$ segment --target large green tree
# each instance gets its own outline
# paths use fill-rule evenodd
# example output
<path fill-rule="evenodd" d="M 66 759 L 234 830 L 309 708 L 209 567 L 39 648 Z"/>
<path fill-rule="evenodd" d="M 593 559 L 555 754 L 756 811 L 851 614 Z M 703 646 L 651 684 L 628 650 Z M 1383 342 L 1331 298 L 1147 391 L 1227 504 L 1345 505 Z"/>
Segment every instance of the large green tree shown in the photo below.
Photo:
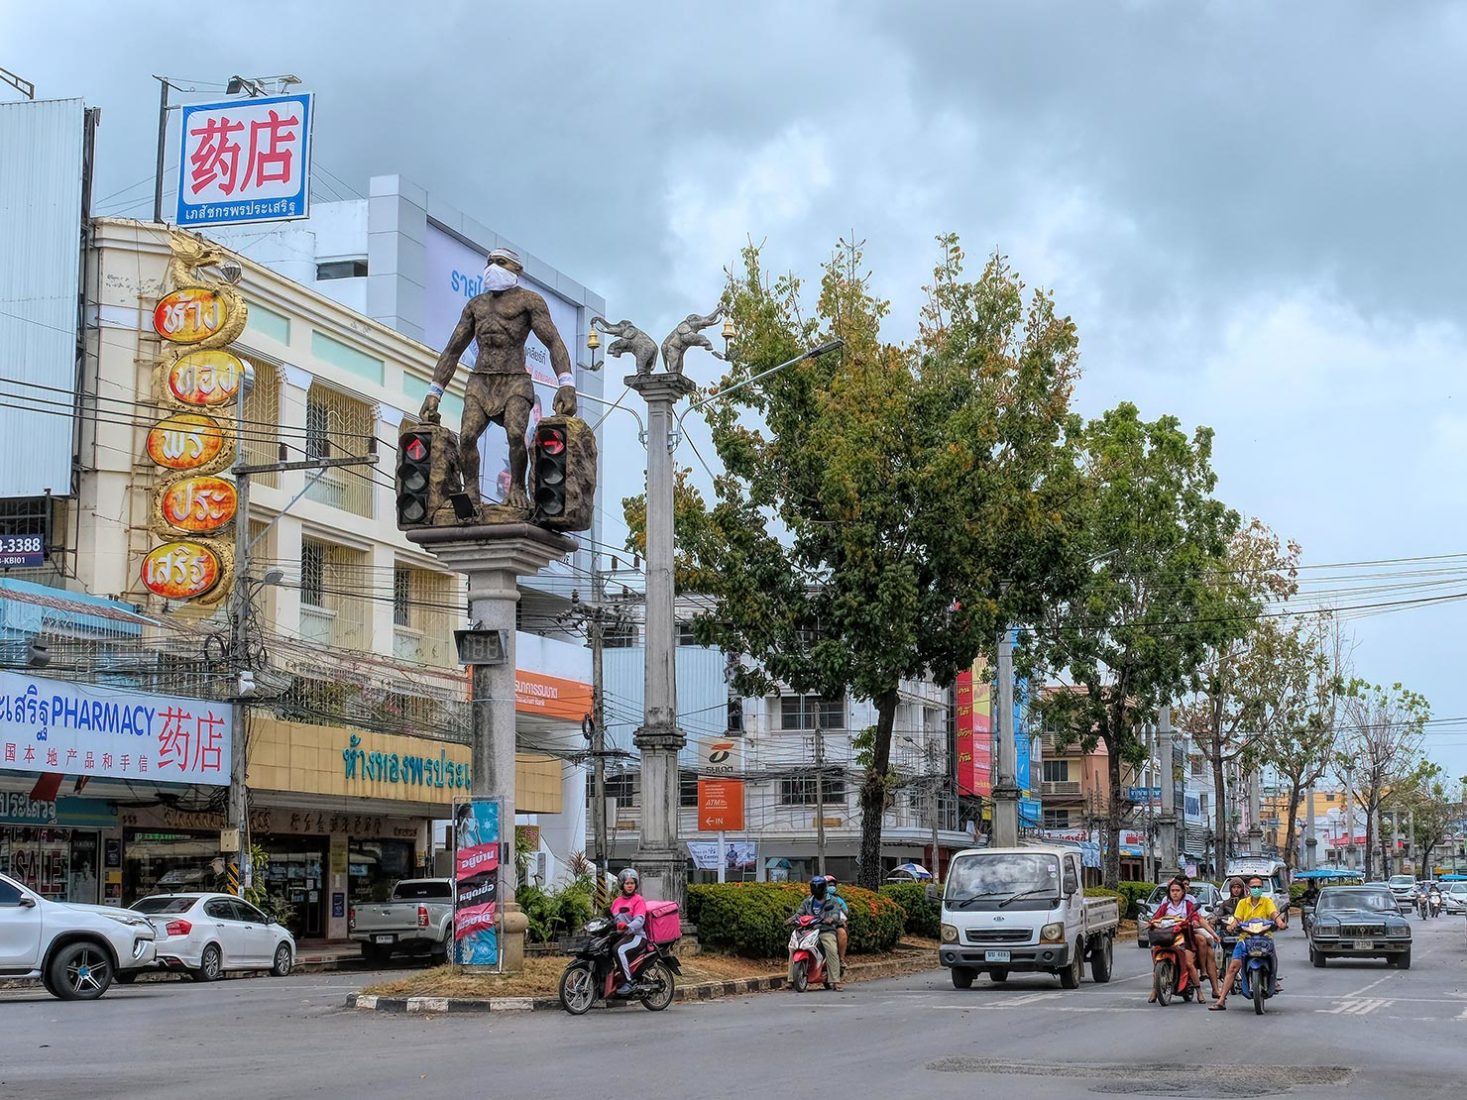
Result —
<path fill-rule="evenodd" d="M 1145 422 L 1134 405 L 1123 404 L 1087 424 L 1083 433 L 1083 480 L 1077 500 L 1084 523 L 1064 560 L 1081 564 L 1074 594 L 1052 606 L 1024 642 L 1031 663 L 1056 671 L 1071 689 L 1048 693 L 1043 702 L 1047 726 L 1061 738 L 1088 748 L 1103 742 L 1108 756 L 1109 787 L 1103 867 L 1105 884 L 1114 888 L 1119 880 L 1119 834 L 1125 818 L 1125 777 L 1145 756 L 1139 732 L 1161 704 L 1177 700 L 1195 680 L 1210 651 L 1243 628 L 1248 601 L 1230 595 L 1225 608 L 1219 609 L 1218 578 L 1225 573 L 1229 543 L 1241 526 L 1239 516 L 1215 498 L 1211 430 L 1202 427 L 1189 437 L 1174 416 Z"/>
<path fill-rule="evenodd" d="M 723 468 L 708 506 L 685 490 L 677 524 L 682 584 L 711 596 L 714 608 L 694 625 L 702 640 L 746 657 L 738 680 L 744 691 L 760 693 L 779 683 L 797 692 L 849 693 L 874 703 L 876 723 L 857 740 L 862 766 L 860 880 L 873 887 L 881 878 L 881 828 L 890 789 L 890 750 L 902 681 L 929 676 L 946 682 L 993 644 L 1000 624 L 1033 615 L 1056 587 L 1076 473 L 1069 446 L 1071 388 L 1077 372 L 1077 333 L 1045 293 L 1029 292 L 1003 257 L 993 256 L 977 279 L 966 279 L 957 239 L 945 238 L 914 340 L 896 344 L 883 338 L 890 306 L 872 293 L 859 245 L 844 241 L 824 269 L 814 313 L 807 316 L 800 282 L 790 275 L 770 281 L 753 246 L 730 277 L 723 303 L 736 328 L 722 390 L 769 369 L 832 337 L 845 341 L 842 351 L 789 367 L 706 406 L 713 442 Z M 635 528 L 641 507 L 633 500 L 626 511 Z"/>

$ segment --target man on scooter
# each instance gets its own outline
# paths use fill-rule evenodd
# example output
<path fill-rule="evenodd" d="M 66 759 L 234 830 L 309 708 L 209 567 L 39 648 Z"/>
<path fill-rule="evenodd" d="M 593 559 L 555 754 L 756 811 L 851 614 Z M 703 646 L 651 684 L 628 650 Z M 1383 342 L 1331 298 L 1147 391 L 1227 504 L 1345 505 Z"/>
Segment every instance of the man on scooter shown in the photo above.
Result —
<path fill-rule="evenodd" d="M 822 954 L 835 991 L 842 991 L 839 947 L 836 932 L 841 911 L 839 906 L 828 894 L 828 886 L 825 877 L 821 876 L 810 879 L 810 896 L 803 900 L 795 915 L 797 918 L 808 915 L 815 917 L 821 926 L 819 941 Z M 791 964 L 790 981 L 794 981 L 793 964 Z"/>
<path fill-rule="evenodd" d="M 639 873 L 633 868 L 627 867 L 618 874 L 618 896 L 611 902 L 610 913 L 621 936 L 614 949 L 623 977 L 623 982 L 616 991 L 618 996 L 628 996 L 633 992 L 632 955 L 646 943 L 644 932 L 647 913 L 646 903 L 639 891 Z"/>
<path fill-rule="evenodd" d="M 1280 930 L 1287 926 L 1286 914 L 1280 912 L 1269 894 L 1265 891 L 1262 879 L 1254 875 L 1248 881 L 1248 897 L 1242 899 L 1236 903 L 1229 927 L 1239 926 L 1251 920 L 1272 920 Z M 1222 996 L 1211 1006 L 1211 1010 L 1225 1010 L 1227 997 L 1246 957 L 1246 939 L 1241 937 L 1234 949 L 1223 983 Z M 1279 990 L 1278 956 L 1274 951 L 1274 988 Z"/>

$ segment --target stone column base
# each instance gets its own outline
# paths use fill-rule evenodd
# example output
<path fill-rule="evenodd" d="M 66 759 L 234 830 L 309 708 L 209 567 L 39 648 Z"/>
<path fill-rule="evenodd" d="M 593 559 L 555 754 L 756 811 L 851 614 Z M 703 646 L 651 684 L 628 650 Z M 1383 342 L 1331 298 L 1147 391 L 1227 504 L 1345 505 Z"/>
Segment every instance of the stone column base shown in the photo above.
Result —
<path fill-rule="evenodd" d="M 513 902 L 502 903 L 499 932 L 499 946 L 500 962 L 498 966 L 467 965 L 462 966 L 463 972 L 473 974 L 492 974 L 496 973 L 517 974 L 524 970 L 525 938 L 528 927 L 528 919 L 519 905 Z"/>

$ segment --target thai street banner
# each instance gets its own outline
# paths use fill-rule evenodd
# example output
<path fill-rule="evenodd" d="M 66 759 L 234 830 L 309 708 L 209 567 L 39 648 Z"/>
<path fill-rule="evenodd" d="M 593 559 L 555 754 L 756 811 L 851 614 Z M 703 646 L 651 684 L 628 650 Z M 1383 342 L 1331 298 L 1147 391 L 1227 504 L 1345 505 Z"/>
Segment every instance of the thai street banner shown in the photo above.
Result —
<path fill-rule="evenodd" d="M 497 890 L 500 859 L 500 807 L 497 801 L 477 800 L 457 805 L 455 813 L 455 910 L 454 917 L 455 961 L 461 965 L 492 966 L 499 962 L 497 934 Z"/>

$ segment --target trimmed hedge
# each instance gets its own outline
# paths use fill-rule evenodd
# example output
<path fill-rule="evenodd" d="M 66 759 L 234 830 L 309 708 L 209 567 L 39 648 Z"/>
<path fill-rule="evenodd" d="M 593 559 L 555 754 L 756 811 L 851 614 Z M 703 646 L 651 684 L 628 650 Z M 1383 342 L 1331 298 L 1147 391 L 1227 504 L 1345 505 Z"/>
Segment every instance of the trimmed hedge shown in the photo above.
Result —
<path fill-rule="evenodd" d="M 882 885 L 878 891 L 882 896 L 890 898 L 902 908 L 905 916 L 904 931 L 912 935 L 933 939 L 938 938 L 940 933 L 940 901 L 927 897 L 927 885 L 915 883 L 895 883 Z"/>
<path fill-rule="evenodd" d="M 808 894 L 808 887 L 797 883 L 734 883 L 690 885 L 688 889 L 687 919 L 697 926 L 700 944 L 752 958 L 772 958 L 784 955 L 790 933 L 784 924 Z M 840 892 L 849 909 L 849 952 L 859 954 L 891 951 L 903 932 L 906 913 L 893 899 L 858 887 L 842 885 Z"/>

